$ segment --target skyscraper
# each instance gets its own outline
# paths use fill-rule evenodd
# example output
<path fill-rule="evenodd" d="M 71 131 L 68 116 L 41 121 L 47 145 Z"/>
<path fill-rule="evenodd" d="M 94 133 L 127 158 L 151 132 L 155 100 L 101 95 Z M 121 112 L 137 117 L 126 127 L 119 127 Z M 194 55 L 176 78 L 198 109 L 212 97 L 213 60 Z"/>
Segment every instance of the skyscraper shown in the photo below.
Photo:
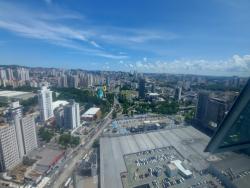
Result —
<path fill-rule="evenodd" d="M 15 126 L 15 132 L 18 146 L 19 156 L 21 158 L 32 150 L 37 147 L 37 139 L 35 127 L 35 121 L 33 116 L 29 115 L 23 116 L 22 111 L 22 107 L 19 103 L 19 101 L 15 101 L 17 102 L 13 102 L 10 106 L 9 113 L 9 118 L 8 118 L 11 125 L 11 126 Z"/>
<path fill-rule="evenodd" d="M 141 78 L 139 81 L 139 97 L 140 99 L 144 99 L 145 97 L 145 79 Z"/>
<path fill-rule="evenodd" d="M 199 125 L 202 124 L 202 123 L 205 119 L 207 109 L 207 105 L 209 96 L 208 93 L 204 92 L 200 92 L 198 96 L 198 101 L 196 111 L 196 118 L 197 122 Z"/>
<path fill-rule="evenodd" d="M 38 97 L 40 110 L 41 118 L 44 121 L 46 121 L 52 117 L 53 117 L 53 113 L 52 100 L 52 91 L 51 91 L 45 86 L 43 86 L 41 90 L 39 92 Z"/>
<path fill-rule="evenodd" d="M 31 115 L 27 115 L 21 119 L 21 125 L 22 135 L 24 147 L 24 152 L 26 156 L 29 152 L 38 147 L 37 142 L 37 138 L 35 126 L 35 121 L 33 116 Z"/>
<path fill-rule="evenodd" d="M 64 127 L 64 112 L 63 107 L 60 107 L 55 110 L 55 114 L 56 126 L 59 127 Z"/>
<path fill-rule="evenodd" d="M 58 78 L 58 87 L 68 87 L 67 75 L 66 77 L 66 75 L 62 75 L 62 76 Z"/>
<path fill-rule="evenodd" d="M 176 87 L 174 96 L 175 100 L 179 102 L 181 99 L 181 97 L 182 87 L 178 86 L 179 87 Z"/>
<path fill-rule="evenodd" d="M 19 156 L 21 158 L 25 155 L 23 139 L 21 127 L 22 111 L 22 107 L 19 103 L 19 101 L 17 101 L 10 104 L 9 114 L 8 118 L 11 125 L 12 123 L 12 126 L 15 126 L 15 132 L 18 146 Z"/>
<path fill-rule="evenodd" d="M 73 100 L 71 100 L 69 104 L 64 106 L 64 127 L 68 129 L 74 129 L 80 126 L 80 114 L 79 103 L 77 103 Z"/>
<path fill-rule="evenodd" d="M 213 153 L 226 151 L 230 151 L 246 149 L 250 151 L 250 115 L 250 80 L 249 78 L 248 82 L 234 103 L 230 110 L 227 114 L 218 128 L 216 132 L 210 141 L 205 151 L 213 152 Z"/>
<path fill-rule="evenodd" d="M 15 126 L 4 125 L 0 125 L 0 171 L 2 172 L 10 169 L 14 167 L 21 162 L 21 159 L 19 155 L 18 144 L 17 138 L 16 137 L 16 133 Z"/>
<path fill-rule="evenodd" d="M 216 98 L 210 98 L 208 93 L 202 92 L 200 93 L 199 94 L 198 101 L 197 105 L 196 116 L 197 125 L 199 126 L 206 127 L 204 128 L 209 129 L 210 133 L 211 131 L 213 132 L 221 122 L 223 119 L 225 115 L 227 108 L 226 102 L 220 99 Z"/>
<path fill-rule="evenodd" d="M 78 76 L 76 75 L 70 75 L 69 77 L 68 75 L 68 79 L 67 83 L 68 81 L 68 86 L 72 88 L 78 88 L 79 80 Z"/>

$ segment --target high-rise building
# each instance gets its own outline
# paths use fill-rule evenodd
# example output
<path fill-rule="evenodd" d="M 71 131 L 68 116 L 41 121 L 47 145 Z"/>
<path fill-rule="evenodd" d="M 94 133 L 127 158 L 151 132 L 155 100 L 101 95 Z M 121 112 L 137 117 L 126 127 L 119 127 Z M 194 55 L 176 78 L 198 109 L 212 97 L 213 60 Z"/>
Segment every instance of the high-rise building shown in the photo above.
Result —
<path fill-rule="evenodd" d="M 19 101 L 17 101 L 10 104 L 10 105 L 8 118 L 9 122 L 15 126 L 15 132 L 18 146 L 19 156 L 21 158 L 25 155 L 23 139 L 21 125 L 21 120 L 23 115 L 22 114 L 22 107 L 19 103 Z"/>
<path fill-rule="evenodd" d="M 227 108 L 226 102 L 222 100 L 217 98 L 213 98 L 209 97 L 209 94 L 204 92 L 199 93 L 196 114 L 196 121 L 198 126 L 204 127 L 212 131 L 216 130 L 217 126 L 220 124 L 224 117 L 226 112 Z"/>
<path fill-rule="evenodd" d="M 9 112 L 9 118 L 14 119 L 14 117 L 22 118 L 22 107 L 19 102 L 20 101 L 14 101 L 16 102 L 12 102 L 10 105 Z"/>
<path fill-rule="evenodd" d="M 0 79 L 5 80 L 7 80 L 6 70 L 4 69 L 0 69 Z"/>
<path fill-rule="evenodd" d="M 78 88 L 79 80 L 79 79 L 77 75 L 72 75 L 68 76 L 68 86 L 72 88 Z"/>
<path fill-rule="evenodd" d="M 55 114 L 56 126 L 59 127 L 64 127 L 64 111 L 62 107 L 59 107 L 59 108 L 55 110 Z"/>
<path fill-rule="evenodd" d="M 7 76 L 8 80 L 14 80 L 14 77 L 13 70 L 9 68 L 7 68 L 6 73 L 7 71 Z"/>
<path fill-rule="evenodd" d="M 80 126 L 80 114 L 79 103 L 77 103 L 73 100 L 71 100 L 70 103 L 64 106 L 64 128 L 70 129 L 74 129 Z"/>
<path fill-rule="evenodd" d="M 15 128 L 15 132 L 18 146 L 19 156 L 21 158 L 32 150 L 37 147 L 37 139 L 35 127 L 35 121 L 33 116 L 29 115 L 23 116 L 22 111 L 22 107 L 19 103 L 19 101 L 15 101 L 17 102 L 14 102 L 10 105 L 8 119 L 11 125 L 16 127 Z"/>
<path fill-rule="evenodd" d="M 204 121 L 206 116 L 207 106 L 209 96 L 208 93 L 204 92 L 200 92 L 198 96 L 198 101 L 196 111 L 196 119 L 198 124 L 200 124 Z"/>
<path fill-rule="evenodd" d="M 152 83 L 151 86 L 151 92 L 154 93 L 155 93 L 155 83 Z"/>
<path fill-rule="evenodd" d="M 93 75 L 91 74 L 87 74 L 87 77 L 88 87 L 92 87 L 94 83 L 92 82 L 94 82 Z"/>
<path fill-rule="evenodd" d="M 181 97 L 182 87 L 178 86 L 179 87 L 176 87 L 174 95 L 175 100 L 179 102 L 181 99 Z"/>
<path fill-rule="evenodd" d="M 41 90 L 39 92 L 38 96 L 40 111 L 41 115 L 41 119 L 44 121 L 46 121 L 52 117 L 53 117 L 53 113 L 52 98 L 52 91 L 51 91 L 45 86 L 43 86 Z"/>
<path fill-rule="evenodd" d="M 206 120 L 205 124 L 209 129 L 214 130 L 217 128 L 217 127 L 222 121 L 225 115 L 227 108 L 226 102 L 220 99 L 216 98 L 209 98 L 208 104 L 207 107 Z"/>
<path fill-rule="evenodd" d="M 64 75 L 58 78 L 58 87 L 68 87 L 68 85 L 67 76 Z"/>
<path fill-rule="evenodd" d="M 213 153 L 227 151 L 242 150 L 244 149 L 250 151 L 250 95 L 250 78 L 246 85 L 223 120 L 218 128 L 216 132 L 210 141 L 205 151 L 208 151 Z"/>
<path fill-rule="evenodd" d="M 14 167 L 20 163 L 21 161 L 21 159 L 19 155 L 18 142 L 17 140 L 15 126 L 3 125 L 1 125 L 0 128 L 0 171 L 2 172 L 10 169 Z"/>
<path fill-rule="evenodd" d="M 144 99 L 145 97 L 145 79 L 141 78 L 139 81 L 139 97 L 140 99 Z"/>
<path fill-rule="evenodd" d="M 27 115 L 21 119 L 21 125 L 22 135 L 24 147 L 24 152 L 26 156 L 29 152 L 38 147 L 37 142 L 37 138 L 35 126 L 35 121 L 33 116 L 31 115 Z"/>

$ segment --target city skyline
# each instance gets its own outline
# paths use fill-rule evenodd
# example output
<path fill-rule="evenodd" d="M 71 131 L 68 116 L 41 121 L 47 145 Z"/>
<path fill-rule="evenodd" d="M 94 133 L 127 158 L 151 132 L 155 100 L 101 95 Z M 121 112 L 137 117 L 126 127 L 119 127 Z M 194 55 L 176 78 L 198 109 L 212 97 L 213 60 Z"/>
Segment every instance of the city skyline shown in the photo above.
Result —
<path fill-rule="evenodd" d="M 48 0 L 32 1 L 26 0 L 21 3 L 15 0 L 11 2 L 0 1 L 0 46 L 1 64 L 13 64 L 37 67 L 76 68 L 91 70 L 124 71 L 135 70 L 139 72 L 192 74 L 226 76 L 249 76 L 250 71 L 249 38 L 250 29 L 249 22 L 250 16 L 247 8 L 250 3 L 244 0 L 239 3 L 233 1 L 215 0 L 206 3 L 195 1 L 183 2 L 157 1 L 151 2 L 133 1 L 119 2 L 111 1 L 107 2 L 89 1 L 64 1 Z"/>

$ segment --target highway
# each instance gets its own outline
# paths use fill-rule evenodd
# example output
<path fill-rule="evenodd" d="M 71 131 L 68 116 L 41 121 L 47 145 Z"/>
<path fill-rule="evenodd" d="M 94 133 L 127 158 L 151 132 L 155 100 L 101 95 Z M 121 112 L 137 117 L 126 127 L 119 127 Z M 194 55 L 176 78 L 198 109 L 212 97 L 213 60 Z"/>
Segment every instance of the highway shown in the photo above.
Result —
<path fill-rule="evenodd" d="M 57 171 L 58 173 L 52 175 L 51 177 L 50 184 L 45 187 L 49 188 L 52 188 L 57 187 L 55 188 L 63 187 L 63 185 L 66 181 L 72 174 L 76 164 L 77 164 L 86 152 L 91 148 L 93 143 L 100 135 L 107 125 L 111 122 L 111 118 L 110 117 L 112 116 L 113 108 L 99 124 L 97 127 L 96 132 L 92 137 L 87 139 L 85 143 L 84 143 L 82 147 L 79 146 L 76 150 L 69 155 L 67 157 L 63 164 L 65 165 L 60 165 L 59 169 Z"/>

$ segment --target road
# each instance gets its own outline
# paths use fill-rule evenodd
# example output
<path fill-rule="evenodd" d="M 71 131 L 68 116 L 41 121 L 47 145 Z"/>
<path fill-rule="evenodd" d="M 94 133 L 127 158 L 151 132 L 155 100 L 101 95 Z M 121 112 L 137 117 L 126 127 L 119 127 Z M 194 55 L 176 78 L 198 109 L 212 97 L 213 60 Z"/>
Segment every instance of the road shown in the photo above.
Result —
<path fill-rule="evenodd" d="M 79 151 L 75 153 L 74 153 L 67 157 L 69 157 L 69 158 L 65 164 L 65 165 L 62 166 L 58 175 L 59 176 L 54 175 L 51 179 L 51 184 L 48 186 L 46 187 L 51 188 L 57 187 L 56 188 L 62 187 L 62 186 L 65 182 L 72 174 L 75 167 L 75 166 L 87 151 L 91 148 L 93 143 L 100 135 L 105 128 L 111 121 L 110 117 L 112 116 L 113 109 L 112 109 L 103 120 L 103 121 L 99 123 L 96 133 L 84 143 L 83 147 L 79 147 L 76 151 Z"/>

